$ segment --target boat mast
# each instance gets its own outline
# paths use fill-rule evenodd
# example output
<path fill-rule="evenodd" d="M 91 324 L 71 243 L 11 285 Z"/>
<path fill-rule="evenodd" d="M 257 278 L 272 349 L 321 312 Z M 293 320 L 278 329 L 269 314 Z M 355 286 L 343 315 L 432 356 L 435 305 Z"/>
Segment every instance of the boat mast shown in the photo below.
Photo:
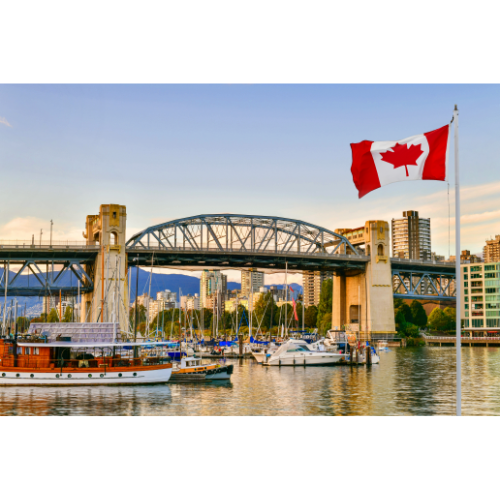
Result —
<path fill-rule="evenodd" d="M 153 252 L 152 257 L 150 273 L 150 278 L 148 295 L 147 302 L 147 309 L 146 313 L 147 317 L 147 335 L 149 338 L 150 332 L 150 317 L 149 310 L 151 295 L 152 275 L 153 268 L 154 254 Z"/>
<path fill-rule="evenodd" d="M 252 322 L 253 312 L 253 269 L 251 269 L 250 272 L 250 298 L 249 311 L 250 315 L 249 322 L 249 339 L 251 338 L 252 334 L 253 320 Z"/>
<path fill-rule="evenodd" d="M 9 276 L 9 261 L 7 261 L 6 265 L 4 262 L 4 283 L 5 291 L 4 300 L 3 321 L 3 335 L 6 335 L 6 315 L 8 286 Z"/>
<path fill-rule="evenodd" d="M 285 284 L 285 336 L 287 339 L 288 335 L 288 291 L 287 278 L 288 264 L 286 260 Z"/>

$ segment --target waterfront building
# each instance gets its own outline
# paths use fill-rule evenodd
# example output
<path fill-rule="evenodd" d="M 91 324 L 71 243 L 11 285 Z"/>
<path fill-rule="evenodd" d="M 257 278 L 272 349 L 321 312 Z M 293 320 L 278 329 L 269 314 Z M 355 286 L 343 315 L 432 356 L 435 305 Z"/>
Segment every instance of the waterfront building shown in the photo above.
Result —
<path fill-rule="evenodd" d="M 135 307 L 136 303 L 139 305 L 141 305 L 147 308 L 151 298 L 148 294 L 149 293 L 144 293 L 136 298 L 136 300 L 133 304 L 133 307 Z"/>
<path fill-rule="evenodd" d="M 200 280 L 200 294 L 199 294 L 201 305 L 200 307 L 207 308 L 211 308 L 208 302 L 208 298 L 212 295 L 219 293 L 221 296 L 222 304 L 227 296 L 227 275 L 222 274 L 219 270 L 203 270 Z"/>
<path fill-rule="evenodd" d="M 43 297 L 43 312 L 48 314 L 52 309 L 56 310 L 59 316 L 60 310 L 63 318 L 67 307 L 75 308 L 75 297 L 67 297 L 63 296 L 60 303 L 59 294 L 56 295 Z"/>
<path fill-rule="evenodd" d="M 159 303 L 158 301 L 151 298 L 149 298 L 151 299 L 145 303 L 148 305 L 144 306 L 147 308 L 149 322 L 152 322 L 157 315 L 159 311 Z"/>
<path fill-rule="evenodd" d="M 236 309 L 236 307 L 241 306 L 243 306 L 248 312 L 248 299 L 244 297 L 235 297 L 225 301 L 225 311 L 230 313 L 234 313 Z"/>
<path fill-rule="evenodd" d="M 259 292 L 260 288 L 264 286 L 264 273 L 260 272 L 252 271 L 241 271 L 241 294 L 245 296 L 249 296 L 252 287 L 253 293 Z"/>
<path fill-rule="evenodd" d="M 320 301 L 321 288 L 324 281 L 333 278 L 333 273 L 328 271 L 303 271 L 303 301 L 306 308 L 313 305 L 317 306 Z"/>
<path fill-rule="evenodd" d="M 496 262 L 467 264 L 461 264 L 461 277 L 462 283 L 461 292 L 462 296 L 461 307 L 461 316 L 463 327 L 467 329 L 480 328 L 500 329 L 500 262 Z"/>
<path fill-rule="evenodd" d="M 255 307 L 259 300 L 264 296 L 266 292 L 257 292 L 252 295 L 252 301 L 250 301 L 250 298 L 245 296 L 238 296 L 240 297 L 230 299 L 225 301 L 225 310 L 228 312 L 235 312 L 237 305 L 241 305 L 245 307 L 248 312 L 249 304 L 252 304 L 252 310 L 255 310 Z"/>
<path fill-rule="evenodd" d="M 181 297 L 181 308 L 184 310 L 200 310 L 201 308 L 201 304 L 200 299 L 198 294 L 194 294 L 196 295 L 186 295 Z"/>
<path fill-rule="evenodd" d="M 157 300 L 163 300 L 167 302 L 177 302 L 177 295 L 175 292 L 171 292 L 171 291 L 167 289 L 162 291 L 157 292 L 156 297 Z"/>
<path fill-rule="evenodd" d="M 223 296 L 216 293 L 213 294 L 209 295 L 206 298 L 204 309 L 205 308 L 215 311 L 219 310 L 218 311 L 219 317 L 225 312 L 225 303 L 227 302 Z"/>
<path fill-rule="evenodd" d="M 420 218 L 418 211 L 411 210 L 403 212 L 403 218 L 397 219 L 392 219 L 392 256 L 407 259 L 428 260 L 432 259 L 431 244 L 430 218 Z"/>
<path fill-rule="evenodd" d="M 486 240 L 486 244 L 483 249 L 483 259 L 485 263 L 500 262 L 500 235 L 496 235 L 494 239 Z"/>

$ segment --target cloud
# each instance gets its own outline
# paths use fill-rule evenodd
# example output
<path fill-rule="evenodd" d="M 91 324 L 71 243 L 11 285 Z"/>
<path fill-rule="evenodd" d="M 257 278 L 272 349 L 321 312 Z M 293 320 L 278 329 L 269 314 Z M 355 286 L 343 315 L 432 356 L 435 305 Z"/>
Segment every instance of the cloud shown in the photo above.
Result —
<path fill-rule="evenodd" d="M 36 243 L 40 241 L 40 230 L 43 230 L 42 239 L 42 243 L 48 243 L 50 235 L 50 221 L 34 217 L 17 217 L 0 226 L 0 241 L 5 242 L 9 241 L 30 242 L 33 236 Z M 82 228 L 75 227 L 68 223 L 61 223 L 55 222 L 53 226 L 53 233 L 52 238 L 53 242 L 78 242 L 83 243 L 84 239 L 82 233 Z"/>
<path fill-rule="evenodd" d="M 12 125 L 8 122 L 6 118 L 2 117 L 0 117 L 0 124 L 3 124 L 11 128 L 12 128 Z"/>
<path fill-rule="evenodd" d="M 448 199 L 448 190 L 446 184 L 440 191 L 414 197 L 410 199 L 406 196 L 396 195 L 381 199 L 375 199 L 369 206 L 369 211 L 366 204 L 350 205 L 345 207 L 339 206 L 331 215 L 327 205 L 317 204 L 315 218 L 317 224 L 332 230 L 339 226 L 339 220 L 343 227 L 356 227 L 364 225 L 366 220 L 385 220 L 390 223 L 391 219 L 401 217 L 402 211 L 412 209 L 419 211 L 421 217 L 431 217 L 431 232 L 432 250 L 439 254 L 447 255 L 449 249 L 454 256 L 455 195 L 454 186 L 450 185 Z M 500 234 L 500 213 L 499 204 L 500 182 L 494 182 L 477 185 L 461 187 L 461 247 L 475 253 L 481 253 L 485 240 L 496 234 Z"/>

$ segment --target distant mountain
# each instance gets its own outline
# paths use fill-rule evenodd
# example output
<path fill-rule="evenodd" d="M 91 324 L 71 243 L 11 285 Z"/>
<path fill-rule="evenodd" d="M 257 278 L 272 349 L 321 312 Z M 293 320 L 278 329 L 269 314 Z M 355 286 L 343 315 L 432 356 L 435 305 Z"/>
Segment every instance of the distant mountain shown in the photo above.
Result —
<path fill-rule="evenodd" d="M 139 269 L 139 276 L 138 291 L 139 295 L 150 292 L 152 297 L 156 297 L 156 293 L 163 290 L 169 290 L 178 294 L 180 289 L 183 296 L 189 294 L 193 295 L 200 292 L 200 279 L 194 276 L 179 274 L 167 274 L 151 273 L 143 269 Z M 29 310 L 39 314 L 42 310 L 42 297 L 10 297 L 6 298 L 9 304 L 11 300 L 17 299 L 19 306 L 19 312 L 24 311 L 24 305 Z M 34 275 L 22 275 L 18 277 L 17 286 L 32 286 L 36 283 L 41 292 L 41 288 Z M 131 267 L 130 272 L 131 276 L 130 281 L 130 302 L 135 301 L 136 267 Z M 74 275 L 68 273 L 61 279 L 61 286 L 67 286 L 75 285 L 76 281 Z M 229 290 L 241 289 L 241 284 L 236 282 L 228 282 L 227 286 Z M 297 299 L 297 294 L 302 293 L 303 287 L 297 284 L 291 285 L 295 293 L 293 294 Z M 284 289 L 284 284 L 277 284 L 275 285 L 266 285 L 266 287 L 275 286 L 279 289 Z M 10 280 L 14 277 L 15 272 L 10 272 Z M 0 299 L 0 304 L 3 304 L 4 298 L 3 295 Z M 150 276 L 152 277 L 151 282 L 151 290 L 149 287 Z M 0 277 L 4 271 L 0 269 Z"/>

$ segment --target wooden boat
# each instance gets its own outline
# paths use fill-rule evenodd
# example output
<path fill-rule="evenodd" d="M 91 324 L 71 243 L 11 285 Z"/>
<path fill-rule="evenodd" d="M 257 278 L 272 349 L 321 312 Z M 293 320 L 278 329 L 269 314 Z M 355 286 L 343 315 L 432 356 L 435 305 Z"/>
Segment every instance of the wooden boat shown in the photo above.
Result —
<path fill-rule="evenodd" d="M 27 335 L 0 339 L 0 385 L 120 385 L 155 384 L 168 382 L 172 372 L 172 365 L 162 342 L 124 342 L 120 337 L 119 323 L 33 323 Z"/>
<path fill-rule="evenodd" d="M 179 364 L 174 364 L 171 377 L 171 382 L 200 382 L 218 380 L 229 380 L 231 375 L 233 372 L 233 365 L 222 365 L 214 363 L 210 364 L 202 364 L 200 358 L 194 357 L 183 357 Z"/>

